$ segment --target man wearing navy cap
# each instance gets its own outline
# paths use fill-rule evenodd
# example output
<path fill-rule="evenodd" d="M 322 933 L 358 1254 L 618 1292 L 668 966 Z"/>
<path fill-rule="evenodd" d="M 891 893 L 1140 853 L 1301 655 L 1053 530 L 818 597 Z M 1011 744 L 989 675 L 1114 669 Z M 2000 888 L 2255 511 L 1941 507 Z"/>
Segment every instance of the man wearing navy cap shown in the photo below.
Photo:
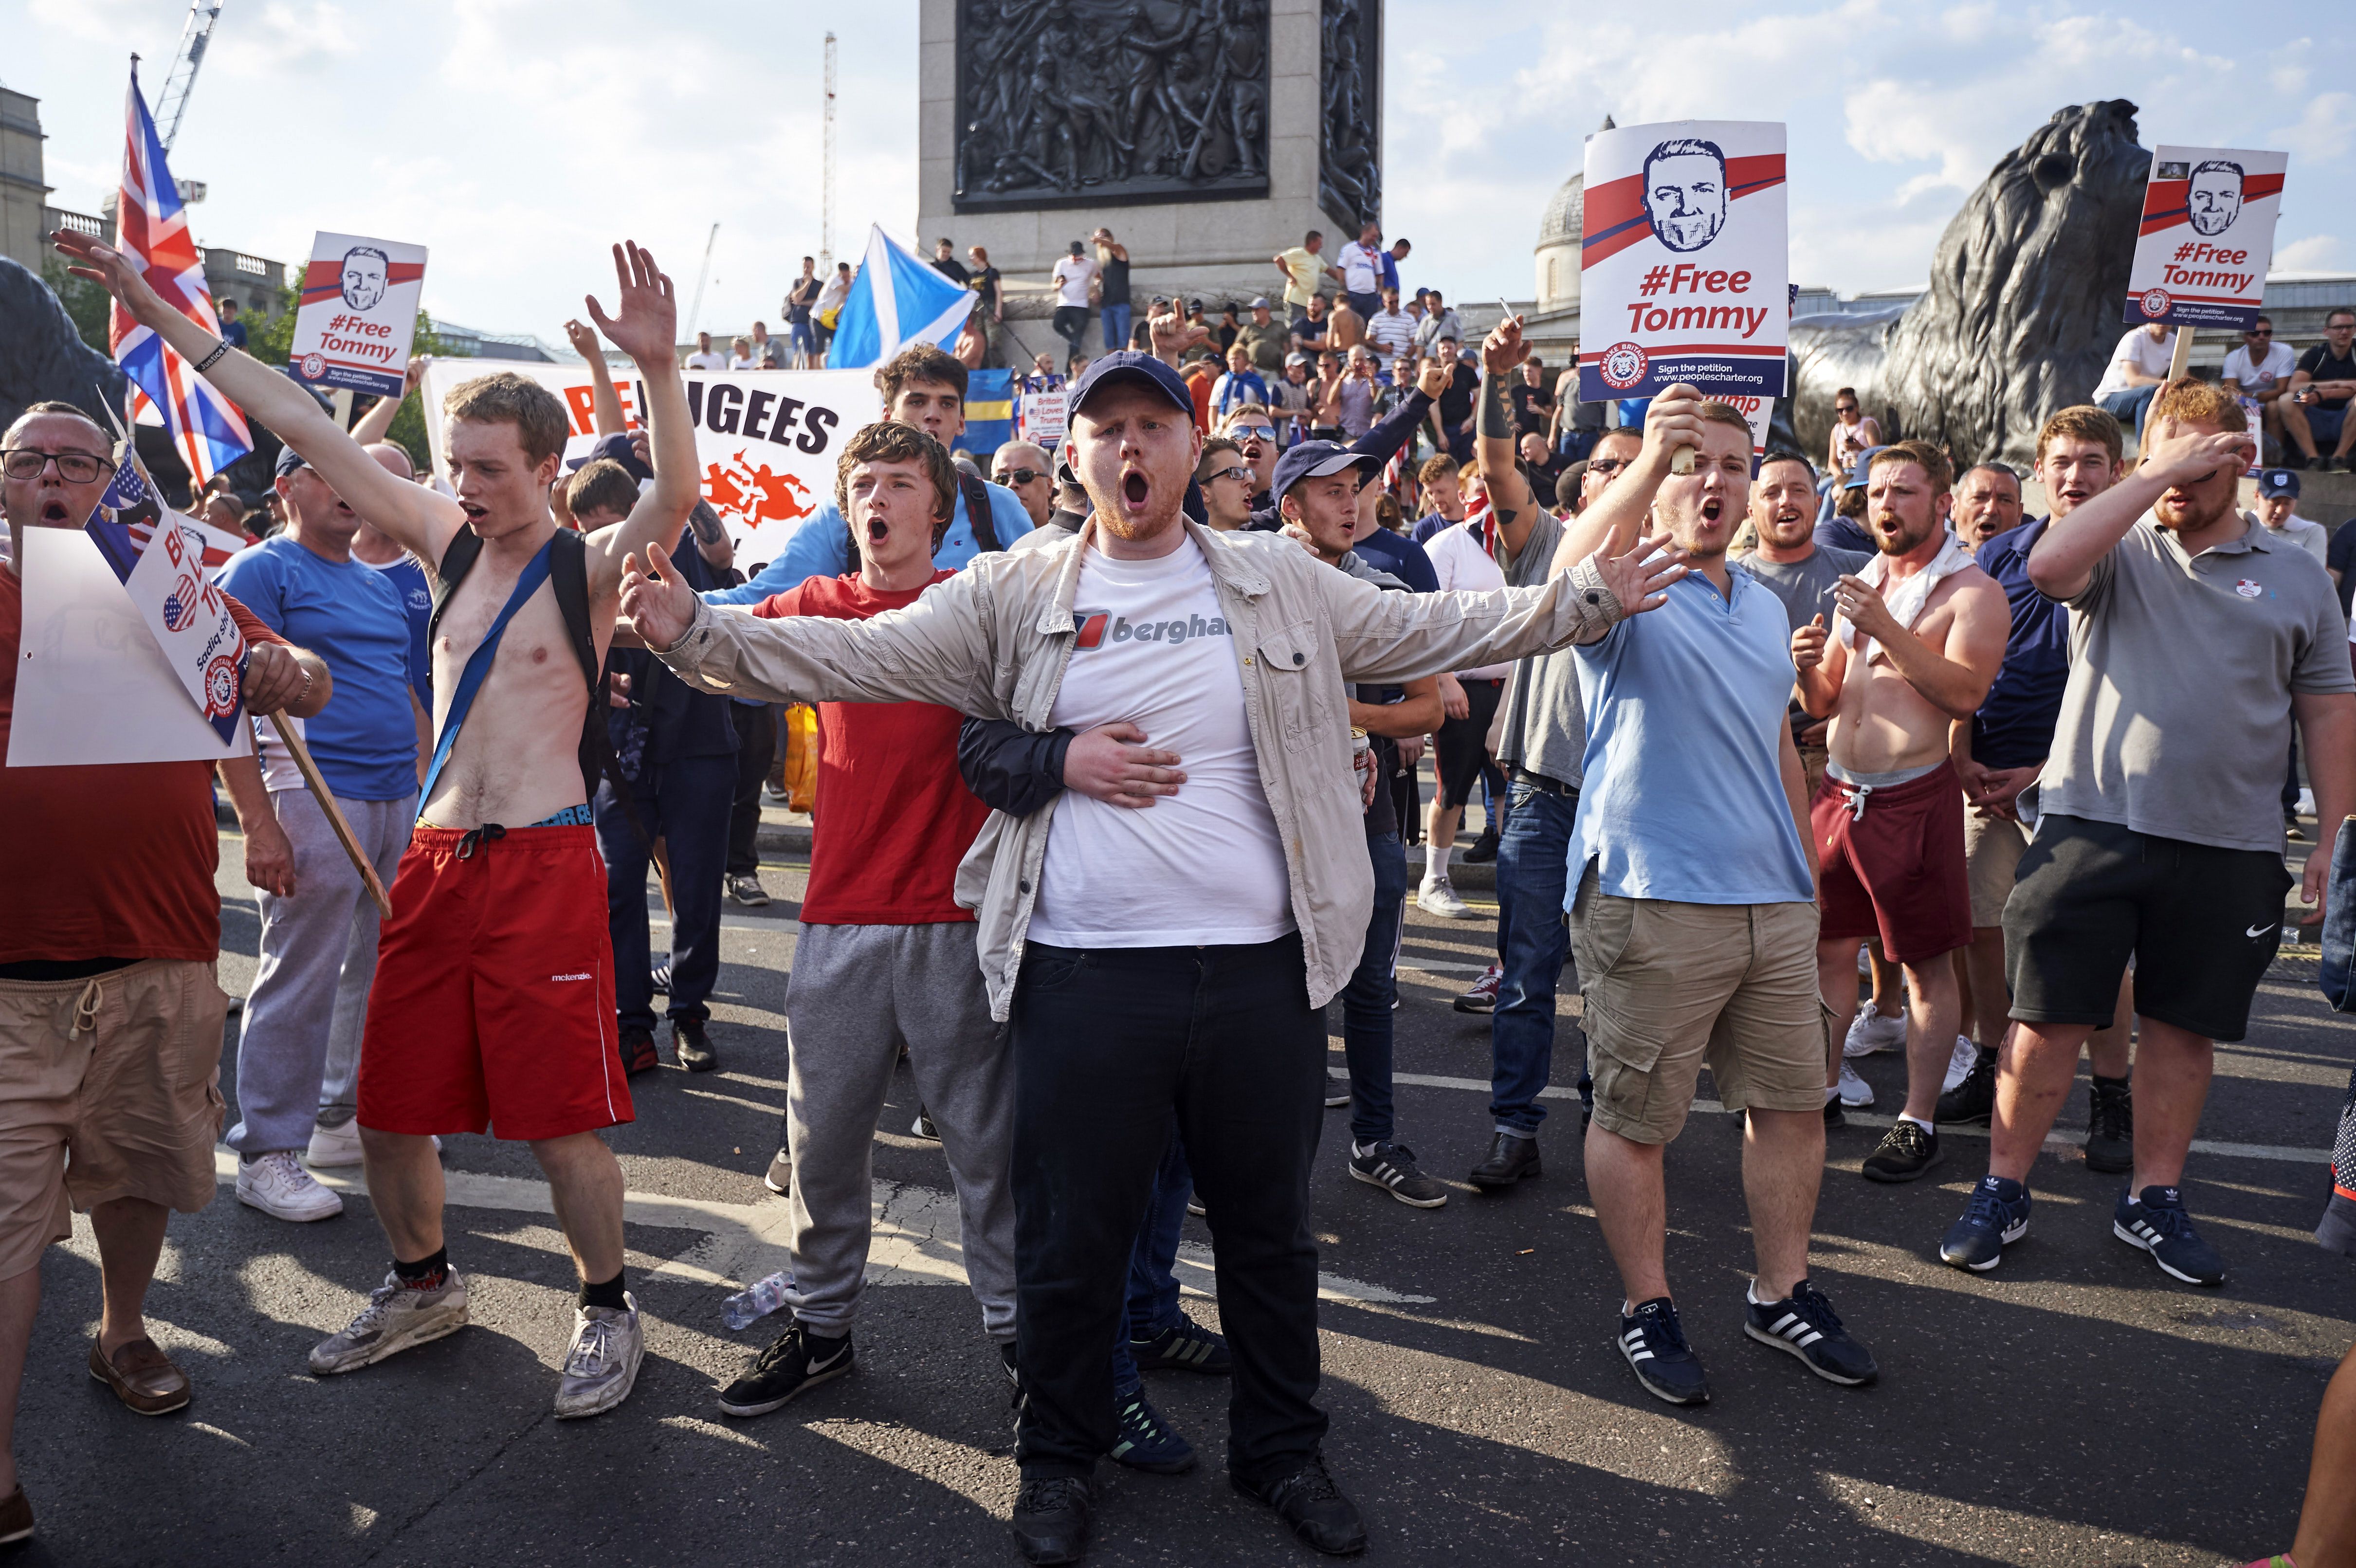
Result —
<path fill-rule="evenodd" d="M 1126 806 L 1069 790 L 1025 818 L 993 813 L 961 871 L 994 1015 L 1012 1024 L 1021 1490 L 1012 1513 L 1015 1541 L 1031 1562 L 1075 1562 L 1087 1548 L 1095 1463 L 1115 1442 L 1108 1347 L 1119 1331 L 1126 1269 L 1173 1116 L 1218 1242 L 1220 1310 L 1235 1363 L 1229 1478 L 1313 1548 L 1343 1555 L 1365 1550 L 1365 1527 L 1322 1458 L 1315 1245 L 1305 1215 L 1325 1076 L 1324 1008 L 1358 966 L 1373 900 L 1344 682 L 1399 683 L 1463 662 L 1568 645 L 1655 605 L 1683 568 L 1650 540 L 1624 556 L 1588 558 L 1542 588 L 1455 596 L 1387 595 L 1261 532 L 1217 533 L 1183 520 L 1182 501 L 1203 445 L 1183 381 L 1152 356 L 1127 351 L 1099 359 L 1073 389 L 1068 453 L 1093 514 L 1066 542 L 984 556 L 910 607 L 862 621 L 761 620 L 695 599 L 658 549 L 634 577 L 625 610 L 649 648 L 691 683 L 769 700 L 926 701 L 1042 731 L 1125 720 L 1179 759 L 1172 780 L 1138 780 Z"/>
<path fill-rule="evenodd" d="M 2304 548 L 2329 569 L 2329 535 L 2322 525 L 2295 515 L 2294 508 L 2302 489 L 2298 473 L 2286 467 L 2263 470 L 2257 482 L 2257 516 L 2264 526 L 2283 542 Z"/>

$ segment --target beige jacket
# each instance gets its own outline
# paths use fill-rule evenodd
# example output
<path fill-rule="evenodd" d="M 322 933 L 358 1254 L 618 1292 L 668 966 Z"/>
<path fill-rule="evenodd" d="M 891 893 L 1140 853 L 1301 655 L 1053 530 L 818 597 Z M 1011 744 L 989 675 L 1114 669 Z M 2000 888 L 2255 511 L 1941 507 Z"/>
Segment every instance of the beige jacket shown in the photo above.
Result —
<path fill-rule="evenodd" d="M 1387 684 L 1592 640 L 1624 613 L 1590 561 L 1538 587 L 1433 595 L 1387 593 L 1323 564 L 1293 541 L 1269 532 L 1217 533 L 1189 522 L 1183 526 L 1209 563 L 1225 618 L 1233 628 L 1261 782 L 1284 846 L 1292 910 L 1302 939 L 1311 1004 L 1321 1007 L 1343 988 L 1357 964 L 1371 911 L 1373 887 L 1345 702 L 1344 682 Z M 1073 608 L 1083 551 L 1094 538 L 1095 522 L 1049 548 L 985 554 L 904 608 L 860 621 L 807 618 L 762 620 L 739 608 L 702 606 L 681 641 L 659 657 L 693 688 L 774 701 L 923 701 L 1045 732 L 1076 636 Z M 979 946 L 994 1017 L 1007 1016 L 1055 806 L 1021 819 L 993 811 L 958 870 L 957 899 L 979 915 Z"/>

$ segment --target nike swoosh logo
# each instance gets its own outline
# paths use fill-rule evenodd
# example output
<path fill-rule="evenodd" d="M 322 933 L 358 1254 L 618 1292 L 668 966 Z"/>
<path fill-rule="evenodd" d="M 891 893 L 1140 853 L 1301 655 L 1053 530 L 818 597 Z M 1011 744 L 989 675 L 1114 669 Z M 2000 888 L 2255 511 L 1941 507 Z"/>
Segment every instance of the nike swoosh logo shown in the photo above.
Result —
<path fill-rule="evenodd" d="M 2274 929 L 2274 923 L 2269 923 L 2260 926 L 2254 926 L 2245 931 L 2245 936 L 2251 939 L 2257 939 Z"/>
<path fill-rule="evenodd" d="M 825 1371 L 846 1358 L 850 1352 L 850 1348 L 846 1346 L 823 1362 L 815 1361 L 809 1363 L 806 1369 L 806 1376 Z"/>

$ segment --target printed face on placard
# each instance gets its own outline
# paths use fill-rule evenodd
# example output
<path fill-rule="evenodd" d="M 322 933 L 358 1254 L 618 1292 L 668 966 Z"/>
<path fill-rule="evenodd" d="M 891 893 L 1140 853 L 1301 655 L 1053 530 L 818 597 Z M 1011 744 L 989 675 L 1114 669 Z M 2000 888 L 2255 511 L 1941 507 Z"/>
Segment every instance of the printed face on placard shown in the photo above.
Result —
<path fill-rule="evenodd" d="M 382 252 L 371 249 L 356 248 L 347 252 L 341 267 L 341 296 L 348 306 L 357 311 L 367 312 L 380 303 L 386 292 L 388 276 L 388 260 Z"/>
<path fill-rule="evenodd" d="M 1685 253 L 1704 249 L 1718 236 L 1726 222 L 1728 200 L 1724 156 L 1716 145 L 1701 141 L 1671 141 L 1658 145 L 1645 159 L 1644 197 L 1654 235 L 1670 251 Z"/>
<path fill-rule="evenodd" d="M 2205 237 L 2216 237 L 2230 229 L 2242 211 L 2244 173 L 2238 165 L 2220 160 L 2202 164 L 2192 172 L 2188 187 L 2189 221 L 2196 232 Z"/>

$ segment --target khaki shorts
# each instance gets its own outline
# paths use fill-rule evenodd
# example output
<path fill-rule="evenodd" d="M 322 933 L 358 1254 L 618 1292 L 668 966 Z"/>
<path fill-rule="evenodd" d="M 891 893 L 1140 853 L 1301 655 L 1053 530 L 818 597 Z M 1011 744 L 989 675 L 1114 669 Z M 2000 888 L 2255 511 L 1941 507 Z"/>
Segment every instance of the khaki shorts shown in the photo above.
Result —
<path fill-rule="evenodd" d="M 1816 975 L 1818 910 L 1814 903 L 1708 905 L 1623 897 L 1600 893 L 1592 868 L 1583 876 L 1572 912 L 1572 950 L 1581 979 L 1597 1124 L 1634 1143 L 1665 1144 L 1676 1138 L 1686 1120 L 1705 1058 L 1727 1108 L 1817 1112 L 1823 1104 L 1832 1036 Z"/>
<path fill-rule="evenodd" d="M 2017 821 L 1985 817 L 1964 806 L 1966 876 L 1974 929 L 2001 928 L 2004 908 L 2016 880 L 2017 867 L 2031 839 L 2030 830 Z M 2035 785 L 2022 794 L 2025 802 L 2034 803 Z"/>
<path fill-rule="evenodd" d="M 0 981 L 0 1280 L 35 1267 L 48 1244 L 71 1235 L 70 1213 L 121 1197 L 141 1198 L 186 1213 L 201 1209 L 215 1195 L 213 1147 L 220 1133 L 224 1103 L 217 1080 L 228 1002 L 209 962 L 150 959 L 91 978 L 59 982 Z"/>

